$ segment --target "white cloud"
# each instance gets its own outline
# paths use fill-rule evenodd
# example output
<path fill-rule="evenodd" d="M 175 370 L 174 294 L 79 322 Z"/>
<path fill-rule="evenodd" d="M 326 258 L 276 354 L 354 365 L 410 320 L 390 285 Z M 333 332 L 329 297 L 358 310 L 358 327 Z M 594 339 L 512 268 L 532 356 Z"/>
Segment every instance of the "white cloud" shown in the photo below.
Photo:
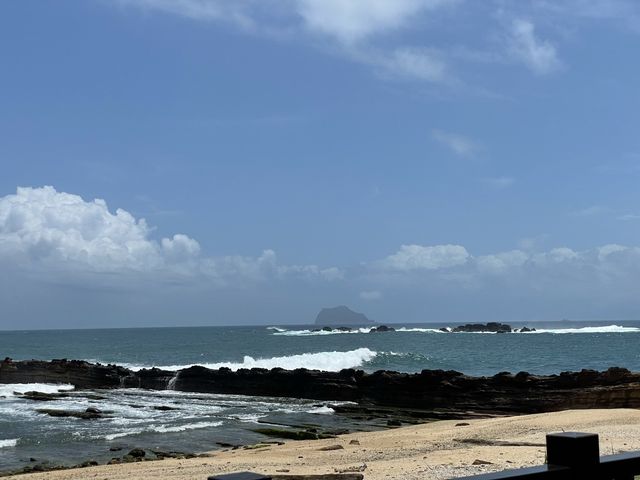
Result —
<path fill-rule="evenodd" d="M 59 192 L 51 187 L 38 188 L 18 188 L 16 194 L 0 198 L 0 254 L 22 258 L 31 262 L 66 262 L 70 265 L 80 264 L 97 271 L 156 269 L 168 261 L 163 255 L 163 248 L 148 239 L 150 231 L 143 219 L 138 221 L 126 211 L 119 209 L 114 214 L 108 211 L 105 201 L 100 199 L 87 203 L 80 196 Z M 167 249 L 178 248 L 178 243 L 195 242 L 186 237 L 176 240 L 167 240 Z"/>
<path fill-rule="evenodd" d="M 398 271 L 425 270 L 435 270 L 462 265 L 470 258 L 469 254 L 464 247 L 457 245 L 438 245 L 432 246 L 410 245 L 402 245 L 399 251 L 378 262 L 378 266 L 387 269 Z"/>
<path fill-rule="evenodd" d="M 432 138 L 449 149 L 458 156 L 466 157 L 471 156 L 476 153 L 479 149 L 478 145 L 468 138 L 460 134 L 448 132 L 438 129 L 434 129 L 431 133 Z"/>
<path fill-rule="evenodd" d="M 522 251 L 518 250 L 511 250 L 513 251 L 504 252 L 490 255 L 480 256 L 475 259 L 477 267 L 479 271 L 493 274 L 502 273 L 511 268 L 521 267 L 530 259 L 529 255 Z"/>
<path fill-rule="evenodd" d="M 353 61 L 371 66 L 388 78 L 405 78 L 436 83 L 453 82 L 442 54 L 433 48 L 423 47 L 410 47 L 399 44 L 382 48 L 375 45 L 375 40 L 380 36 L 409 28 L 413 24 L 417 25 L 422 13 L 457 4 L 460 0 L 289 0 L 280 2 L 251 0 L 239 1 L 209 0 L 111 0 L 115 3 L 148 11 L 154 11 L 177 15 L 199 21 L 231 24 L 247 32 L 279 36 L 297 36 L 329 39 L 335 48 L 329 50 Z"/>
<path fill-rule="evenodd" d="M 376 290 L 366 290 L 368 291 L 363 291 L 359 293 L 360 298 L 364 300 L 371 301 L 378 300 L 382 298 L 382 295 L 380 291 Z"/>
<path fill-rule="evenodd" d="M 301 0 L 296 2 L 298 11 L 304 20 L 305 25 L 310 31 L 324 34 L 335 38 L 342 43 L 349 44 L 362 41 L 373 35 L 395 30 L 405 26 L 423 9 L 434 8 L 450 2 L 443 0 Z"/>
<path fill-rule="evenodd" d="M 118 209 L 112 214 L 104 200 L 85 201 L 80 196 L 56 191 L 52 186 L 38 188 L 18 188 L 16 194 L 0 197 L 0 262 L 13 264 L 23 269 L 34 269 L 40 272 L 71 272 L 125 274 L 129 273 L 150 274 L 156 277 L 178 275 L 196 278 L 204 276 L 222 285 L 245 280 L 260 280 L 291 277 L 312 279 L 339 280 L 344 272 L 334 267 L 324 269 L 314 265 L 278 265 L 275 252 L 266 249 L 258 258 L 239 256 L 203 257 L 199 243 L 186 235 L 178 234 L 156 241 L 151 236 L 152 231 L 143 219 L 138 220 L 125 210 Z"/>
<path fill-rule="evenodd" d="M 471 85 L 458 78 L 454 71 L 459 63 L 501 66 L 515 61 L 523 64 L 536 74 L 543 75 L 556 71 L 562 67 L 555 45 L 537 34 L 534 22 L 542 23 L 550 18 L 561 25 L 572 17 L 607 18 L 620 17 L 625 8 L 585 8 L 586 2 L 573 9 L 567 6 L 552 8 L 546 4 L 504 7 L 497 9 L 507 18 L 511 19 L 507 27 L 506 48 L 493 46 L 482 39 L 496 36 L 492 30 L 504 30 L 495 25 L 496 11 L 494 2 L 488 2 L 478 10 L 482 31 L 460 44 L 465 28 L 447 18 L 447 33 L 438 29 L 437 34 L 446 36 L 443 42 L 407 40 L 406 35 L 412 31 L 429 32 L 440 25 L 435 16 L 462 2 L 458 0 L 165 0 L 106 0 L 113 4 L 145 11 L 172 14 L 197 21 L 229 25 L 243 32 L 293 41 L 302 41 L 331 53 L 372 68 L 386 79 L 411 79 L 456 89 L 485 94 L 490 93 L 476 82 Z"/>
<path fill-rule="evenodd" d="M 580 258 L 580 254 L 569 248 L 565 247 L 560 247 L 549 250 L 550 251 L 533 255 L 531 259 L 533 263 L 539 266 L 547 266 L 569 261 L 577 260 Z"/>
<path fill-rule="evenodd" d="M 551 73 L 559 69 L 562 64 L 557 55 L 555 46 L 548 41 L 539 39 L 535 33 L 535 26 L 531 21 L 519 19 L 515 19 L 511 24 L 509 40 L 509 50 L 512 56 L 524 64 L 532 71 L 537 74 L 543 75 Z"/>

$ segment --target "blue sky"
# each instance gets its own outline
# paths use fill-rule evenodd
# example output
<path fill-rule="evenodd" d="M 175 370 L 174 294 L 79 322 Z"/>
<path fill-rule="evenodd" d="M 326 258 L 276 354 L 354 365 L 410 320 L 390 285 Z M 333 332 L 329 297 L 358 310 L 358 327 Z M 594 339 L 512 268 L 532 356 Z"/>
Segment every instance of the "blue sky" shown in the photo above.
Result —
<path fill-rule="evenodd" d="M 320 307 L 345 303 L 381 322 L 422 321 L 601 319 L 639 318 L 640 139 L 638 128 L 640 69 L 635 61 L 640 43 L 640 7 L 635 1 L 365 0 L 71 0 L 64 2 L 4 2 L 0 7 L 0 165 L 0 303 L 0 328 L 16 328 L 283 323 L 312 321 Z"/>

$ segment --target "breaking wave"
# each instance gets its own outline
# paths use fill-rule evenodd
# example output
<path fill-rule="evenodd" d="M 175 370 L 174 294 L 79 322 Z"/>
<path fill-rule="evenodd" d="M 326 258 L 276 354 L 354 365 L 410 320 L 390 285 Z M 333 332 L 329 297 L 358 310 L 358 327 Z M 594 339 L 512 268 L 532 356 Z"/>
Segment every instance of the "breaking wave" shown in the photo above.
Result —
<path fill-rule="evenodd" d="M 558 334 L 574 334 L 597 333 L 629 333 L 640 332 L 640 328 L 636 327 L 628 327 L 616 325 L 610 325 L 606 326 L 585 327 L 575 328 L 553 329 L 537 329 L 533 332 L 526 332 L 533 334 L 545 333 Z"/>
<path fill-rule="evenodd" d="M 379 353 L 367 348 L 359 348 L 354 350 L 341 352 L 337 351 L 332 351 L 313 353 L 306 353 L 294 355 L 268 358 L 256 358 L 245 355 L 242 362 L 229 362 L 157 366 L 156 367 L 164 370 L 175 371 L 197 365 L 212 369 L 217 369 L 225 367 L 235 371 L 239 369 L 262 368 L 282 368 L 286 370 L 292 370 L 300 368 L 335 372 L 344 369 L 361 367 L 365 363 L 374 359 Z M 124 364 L 122 365 L 132 370 L 139 370 L 152 367 L 146 366 Z"/>
<path fill-rule="evenodd" d="M 102 436 L 105 440 L 110 441 L 120 438 L 137 435 L 148 433 L 177 433 L 191 430 L 216 427 L 222 425 L 223 421 L 215 421 L 211 422 L 198 422 L 189 424 L 174 426 L 162 425 L 143 427 L 145 428 L 134 428 L 119 432 Z"/>
<path fill-rule="evenodd" d="M 367 327 L 353 328 L 349 330 L 331 329 L 333 330 L 312 329 L 294 330 L 290 330 L 274 327 L 268 327 L 268 330 L 272 330 L 274 331 L 273 335 L 280 336 L 319 336 L 351 334 L 368 334 L 377 327 Z M 394 326 L 396 332 L 409 333 L 444 333 L 440 330 L 435 328 L 402 327 L 396 328 Z"/>
<path fill-rule="evenodd" d="M 329 335 L 352 334 L 359 334 L 363 333 L 368 334 L 374 327 L 367 327 L 363 328 L 354 328 L 350 330 L 342 330 L 334 329 L 330 330 L 312 329 L 295 330 L 279 329 L 269 328 L 276 331 L 272 335 L 283 336 L 324 336 Z"/>
<path fill-rule="evenodd" d="M 220 426 L 224 423 L 220 421 L 215 421 L 213 422 L 197 422 L 195 423 L 176 426 L 172 426 L 162 425 L 155 427 L 150 428 L 151 431 L 162 433 L 169 433 L 180 432 L 197 429 L 207 428 Z"/>
<path fill-rule="evenodd" d="M 330 415 L 336 412 L 333 408 L 326 406 L 319 406 L 321 407 L 316 407 L 311 409 L 306 412 L 308 413 L 317 414 Z"/>
<path fill-rule="evenodd" d="M 434 328 L 413 328 L 401 327 L 396 329 L 397 332 L 408 332 L 427 333 L 446 333 L 442 331 L 442 330 Z"/>
<path fill-rule="evenodd" d="M 4 448 L 15 447 L 17 444 L 19 439 L 2 439 L 4 440 L 0 440 L 0 448 Z"/>
<path fill-rule="evenodd" d="M 32 383 L 26 384 L 4 384 L 0 385 L 0 398 L 7 398 L 26 393 L 26 392 L 35 391 L 43 393 L 56 393 L 66 391 L 74 390 L 75 386 L 67 384 L 54 384 Z"/>

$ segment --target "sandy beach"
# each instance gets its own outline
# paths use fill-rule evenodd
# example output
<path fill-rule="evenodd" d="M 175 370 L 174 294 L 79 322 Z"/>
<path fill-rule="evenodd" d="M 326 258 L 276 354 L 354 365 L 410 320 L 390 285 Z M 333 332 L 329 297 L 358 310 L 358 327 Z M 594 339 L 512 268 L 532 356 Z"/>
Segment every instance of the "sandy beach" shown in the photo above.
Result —
<path fill-rule="evenodd" d="M 600 434 L 600 449 L 602 455 L 640 449 L 640 411 L 629 409 L 608 410 L 579 410 L 511 417 L 463 421 L 442 421 L 375 432 L 347 434 L 334 439 L 307 441 L 289 441 L 281 445 L 271 445 L 250 449 L 242 449 L 210 452 L 212 456 L 180 460 L 176 459 L 85 468 L 8 477 L 26 480 L 75 480 L 93 478 L 108 480 L 145 480 L 151 478 L 170 480 L 205 479 L 212 474 L 245 470 L 269 474 L 315 474 L 354 471 L 362 471 L 366 479 L 377 480 L 398 478 L 409 479 L 443 479 L 507 469 L 544 464 L 545 452 L 544 442 L 546 433 L 562 431 L 580 431 Z M 491 463 L 475 465 L 479 461 Z"/>

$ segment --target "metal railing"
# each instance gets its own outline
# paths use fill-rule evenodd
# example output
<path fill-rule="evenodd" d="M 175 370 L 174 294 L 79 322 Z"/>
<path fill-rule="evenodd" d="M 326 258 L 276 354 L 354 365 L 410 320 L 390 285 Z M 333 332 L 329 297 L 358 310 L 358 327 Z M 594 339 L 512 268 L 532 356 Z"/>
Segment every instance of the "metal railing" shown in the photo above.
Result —
<path fill-rule="evenodd" d="M 633 480 L 635 475 L 640 475 L 640 451 L 599 457 L 599 438 L 597 434 L 593 434 L 573 432 L 546 435 L 546 451 L 547 463 L 541 466 L 518 469 L 458 478 L 457 480 L 500 480 L 504 479 L 543 480 Z"/>

